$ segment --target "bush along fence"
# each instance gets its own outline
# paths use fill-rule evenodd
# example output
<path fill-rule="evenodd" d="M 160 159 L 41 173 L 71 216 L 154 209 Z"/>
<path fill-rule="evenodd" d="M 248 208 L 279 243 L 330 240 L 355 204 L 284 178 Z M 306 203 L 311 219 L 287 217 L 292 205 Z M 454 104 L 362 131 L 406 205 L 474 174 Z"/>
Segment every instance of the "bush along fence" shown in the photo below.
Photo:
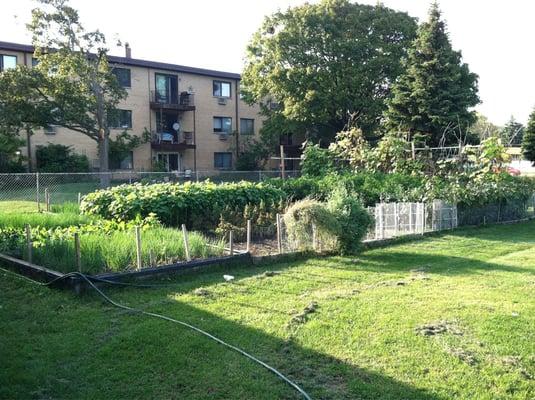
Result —
<path fill-rule="evenodd" d="M 124 184 L 141 183 L 145 184 L 170 182 L 177 183 L 204 181 L 208 179 L 213 182 L 237 182 L 241 181 L 260 182 L 281 176 L 281 171 L 231 171 L 217 170 L 215 171 L 165 172 L 117 171 L 106 173 L 0 173 L 0 201 L 28 201 L 37 202 L 39 209 L 45 211 L 48 204 L 61 204 L 67 202 L 76 203 L 85 195 L 101 188 L 104 181 L 111 186 L 116 186 Z M 289 178 L 299 176 L 300 171 L 285 171 L 285 176 Z"/>

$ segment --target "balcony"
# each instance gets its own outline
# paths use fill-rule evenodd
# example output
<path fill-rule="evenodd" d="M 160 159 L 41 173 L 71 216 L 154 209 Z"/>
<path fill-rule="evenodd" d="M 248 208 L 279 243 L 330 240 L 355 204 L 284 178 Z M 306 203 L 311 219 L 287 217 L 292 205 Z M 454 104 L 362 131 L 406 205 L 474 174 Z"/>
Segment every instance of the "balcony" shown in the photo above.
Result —
<path fill-rule="evenodd" d="M 154 151 L 167 152 L 177 152 L 182 151 L 188 149 L 193 149 L 196 147 L 194 141 L 194 132 L 175 132 L 171 133 L 163 132 L 152 132 L 151 146 Z"/>
<path fill-rule="evenodd" d="M 190 93 L 186 92 L 181 92 L 180 94 L 172 93 L 167 93 L 163 94 L 158 91 L 155 90 L 151 91 L 150 104 L 151 109 L 158 110 L 190 111 L 195 110 L 194 99 L 194 95 Z"/>

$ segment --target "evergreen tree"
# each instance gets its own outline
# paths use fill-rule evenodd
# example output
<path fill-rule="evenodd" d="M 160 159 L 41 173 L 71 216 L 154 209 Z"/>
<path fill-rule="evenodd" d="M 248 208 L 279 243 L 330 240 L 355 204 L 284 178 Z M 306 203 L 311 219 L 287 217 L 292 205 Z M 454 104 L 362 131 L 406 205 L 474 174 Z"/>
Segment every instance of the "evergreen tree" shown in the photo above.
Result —
<path fill-rule="evenodd" d="M 509 121 L 500 132 L 500 136 L 504 145 L 509 146 L 516 146 L 521 145 L 525 127 L 519 122 L 518 123 L 512 115 Z"/>
<path fill-rule="evenodd" d="M 525 128 L 522 144 L 522 150 L 525 158 L 533 163 L 535 167 L 535 107 L 533 111 L 530 115 L 526 129 Z"/>
<path fill-rule="evenodd" d="M 441 13 L 436 2 L 431 7 L 428 21 L 419 27 L 417 37 L 409 50 L 407 58 L 404 63 L 405 71 L 398 79 L 392 89 L 393 94 L 388 103 L 388 109 L 385 115 L 388 129 L 407 131 L 411 139 L 415 137 L 423 137 L 427 145 L 435 145 L 455 143 L 461 138 L 459 132 L 463 132 L 476 121 L 476 114 L 468 109 L 479 103 L 477 84 L 478 76 L 470 71 L 468 65 L 461 60 L 461 53 L 453 50 L 447 32 L 445 22 L 441 20 Z"/>

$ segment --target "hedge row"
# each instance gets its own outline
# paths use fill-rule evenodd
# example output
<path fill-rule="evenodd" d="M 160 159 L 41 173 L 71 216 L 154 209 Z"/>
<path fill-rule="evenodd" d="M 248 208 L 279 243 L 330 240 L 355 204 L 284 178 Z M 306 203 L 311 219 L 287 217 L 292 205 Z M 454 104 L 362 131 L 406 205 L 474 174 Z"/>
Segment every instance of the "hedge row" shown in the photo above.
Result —
<path fill-rule="evenodd" d="M 222 214 L 231 210 L 245 210 L 246 206 L 261 206 L 268 209 L 273 208 L 279 208 L 281 203 L 286 197 L 282 190 L 267 184 L 246 182 L 217 184 L 207 181 L 199 183 L 189 182 L 183 184 L 173 183 L 164 183 L 148 185 L 136 184 L 122 185 L 88 194 L 82 199 L 81 210 L 84 214 L 98 215 L 106 219 L 113 219 L 125 221 L 140 217 L 146 217 L 153 212 L 162 223 L 169 226 L 179 226 L 184 223 L 191 229 L 206 231 L 213 230 L 218 226 Z"/>

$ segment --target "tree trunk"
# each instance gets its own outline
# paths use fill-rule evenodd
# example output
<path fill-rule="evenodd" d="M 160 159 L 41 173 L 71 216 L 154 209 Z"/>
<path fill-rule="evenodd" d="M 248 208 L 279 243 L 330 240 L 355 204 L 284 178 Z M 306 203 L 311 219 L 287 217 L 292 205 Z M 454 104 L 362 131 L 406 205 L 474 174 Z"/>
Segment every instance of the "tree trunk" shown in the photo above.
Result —
<path fill-rule="evenodd" d="M 98 147 L 100 171 L 100 184 L 101 188 L 106 188 L 110 186 L 111 175 L 109 171 L 109 135 L 104 128 L 101 128 L 98 141 Z"/>

